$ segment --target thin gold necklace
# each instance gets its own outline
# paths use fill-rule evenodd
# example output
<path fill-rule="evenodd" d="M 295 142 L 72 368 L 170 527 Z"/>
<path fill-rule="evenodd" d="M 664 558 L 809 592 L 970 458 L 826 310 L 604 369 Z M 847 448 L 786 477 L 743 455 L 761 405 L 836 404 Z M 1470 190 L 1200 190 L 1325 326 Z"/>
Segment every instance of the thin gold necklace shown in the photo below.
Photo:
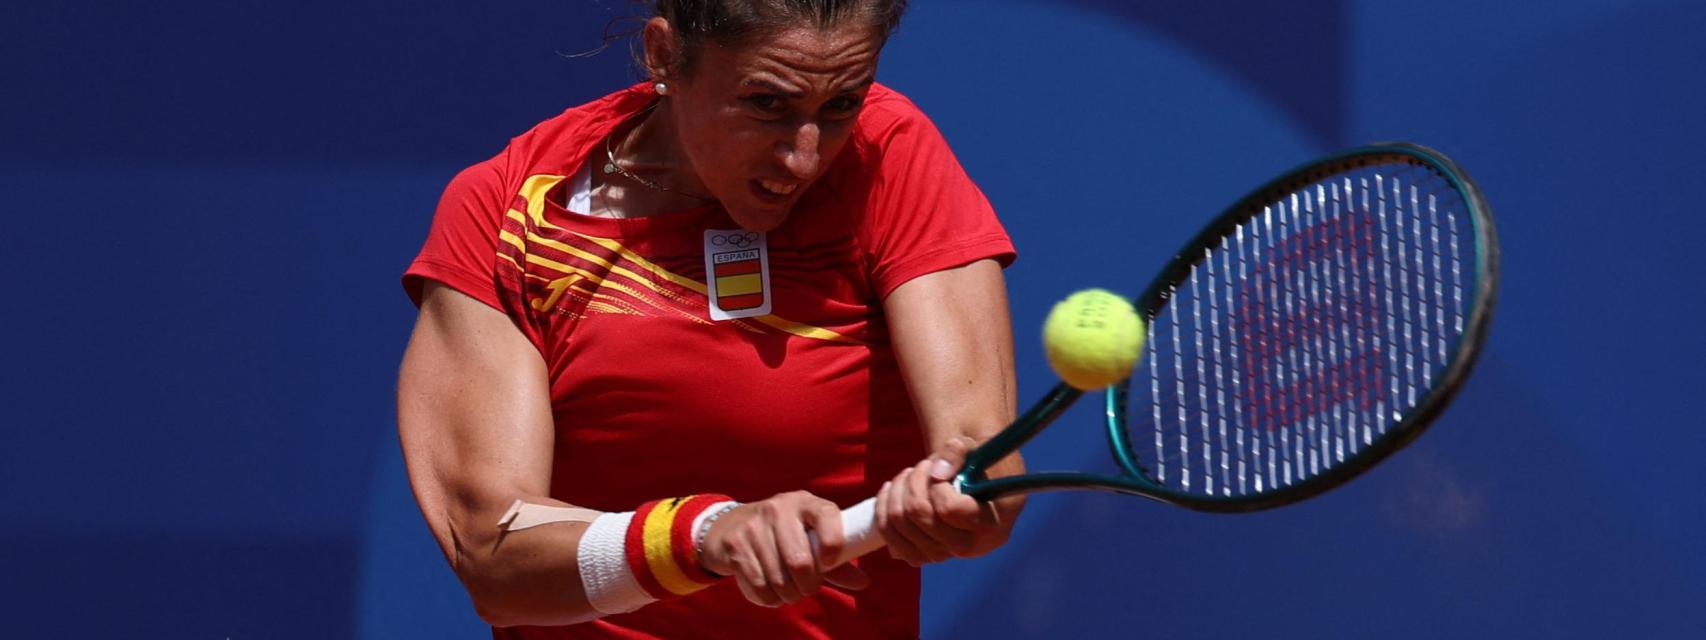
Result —
<path fill-rule="evenodd" d="M 623 176 L 653 190 L 668 192 L 706 202 L 712 201 L 712 198 L 701 196 L 677 189 L 671 188 L 640 176 L 623 167 L 618 163 L 614 149 L 614 141 L 618 132 L 614 132 L 605 140 L 606 162 L 603 167 L 603 171 L 606 175 L 615 174 Z M 621 131 L 621 127 L 629 122 L 647 115 L 658 105 L 655 101 L 651 106 L 630 117 L 617 127 L 617 131 Z M 634 129 L 628 129 L 623 135 L 631 133 Z"/>

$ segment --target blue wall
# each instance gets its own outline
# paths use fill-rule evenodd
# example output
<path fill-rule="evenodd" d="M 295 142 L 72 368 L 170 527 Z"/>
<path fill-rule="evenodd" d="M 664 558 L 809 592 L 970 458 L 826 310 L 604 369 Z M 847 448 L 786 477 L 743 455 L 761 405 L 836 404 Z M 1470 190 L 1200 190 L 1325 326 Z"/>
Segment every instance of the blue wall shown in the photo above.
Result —
<path fill-rule="evenodd" d="M 883 77 L 929 111 L 1000 210 L 1023 255 L 1011 272 L 1023 394 L 1037 396 L 1051 380 L 1031 335 L 1053 299 L 1090 284 L 1135 293 L 1170 251 L 1211 214 L 1266 176 L 1325 151 L 1377 139 L 1414 139 L 1451 153 L 1477 176 L 1499 216 L 1507 272 L 1489 352 L 1457 405 L 1417 444 L 1344 490 L 1287 510 L 1236 517 L 1202 515 L 1112 496 L 1048 495 L 1035 499 L 1012 544 L 988 558 L 944 564 L 927 572 L 927 636 L 1408 637 L 1706 636 L 1705 433 L 1700 416 L 1706 287 L 1694 195 L 1706 114 L 1706 5 L 1664 0 L 1517 2 L 1335 0 L 1167 3 L 919 0 L 884 58 Z M 0 309 L 0 636 L 301 638 L 480 637 L 484 632 L 417 515 L 401 471 L 391 400 L 395 369 L 413 314 L 395 279 L 418 246 L 439 190 L 457 168 L 495 152 L 511 134 L 633 78 L 620 45 L 589 59 L 558 55 L 592 48 L 617 2 L 28 2 L 0 14 L 0 265 L 11 300 Z M 1054 430 L 1028 453 L 1033 467 L 1102 465 L 1099 434 Z"/>

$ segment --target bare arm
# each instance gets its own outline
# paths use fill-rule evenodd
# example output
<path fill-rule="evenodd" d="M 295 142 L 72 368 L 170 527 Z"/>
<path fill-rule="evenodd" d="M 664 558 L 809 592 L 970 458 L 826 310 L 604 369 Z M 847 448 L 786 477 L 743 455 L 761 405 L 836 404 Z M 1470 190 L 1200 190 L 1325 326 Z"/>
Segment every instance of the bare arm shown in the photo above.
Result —
<path fill-rule="evenodd" d="M 425 289 L 419 317 L 403 359 L 398 390 L 399 432 L 411 484 L 427 523 L 450 564 L 470 594 L 480 617 L 496 626 L 565 624 L 596 617 L 581 589 L 576 553 L 584 523 L 558 523 L 500 535 L 497 522 L 516 498 L 540 505 L 570 506 L 548 498 L 554 436 L 545 366 L 537 350 L 503 313 L 454 290 L 429 281 Z"/>
<path fill-rule="evenodd" d="M 956 493 L 947 481 L 963 462 L 964 452 L 1012 422 L 1016 409 L 1012 338 L 1004 279 L 998 264 L 987 260 L 919 277 L 898 287 L 885 301 L 897 356 L 924 430 L 931 457 L 900 474 L 879 496 L 878 523 L 896 556 L 915 564 L 988 552 L 1004 542 L 1024 503 L 1021 497 L 1006 498 L 987 506 Z M 1023 472 L 1023 462 L 1016 453 L 991 466 L 989 475 L 1000 476 Z"/>
<path fill-rule="evenodd" d="M 495 626 L 557 626 L 598 618 L 583 589 L 577 560 L 580 538 L 588 525 L 576 522 L 556 523 L 505 533 L 496 524 L 515 500 L 546 506 L 574 506 L 549 498 L 554 431 L 545 366 L 538 352 L 505 315 L 450 288 L 428 283 L 414 333 L 405 354 L 399 385 L 400 434 L 411 483 L 428 525 L 482 618 Z M 802 492 L 790 492 L 735 509 L 717 523 L 706 539 L 708 569 L 736 577 L 749 600 L 767 606 L 794 602 L 816 591 L 825 580 L 851 588 L 862 588 L 866 577 L 851 565 L 825 574 L 814 563 L 805 533 L 808 522 L 818 531 L 826 552 L 840 549 L 839 509 L 827 500 Z"/>

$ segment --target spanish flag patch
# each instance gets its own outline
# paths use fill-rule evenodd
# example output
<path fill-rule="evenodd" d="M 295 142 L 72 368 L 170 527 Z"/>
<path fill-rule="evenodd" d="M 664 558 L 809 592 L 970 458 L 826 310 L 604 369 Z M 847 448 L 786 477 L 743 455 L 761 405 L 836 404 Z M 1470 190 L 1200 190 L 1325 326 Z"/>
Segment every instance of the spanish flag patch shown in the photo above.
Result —
<path fill-rule="evenodd" d="M 765 233 L 741 229 L 731 230 L 706 230 L 704 244 L 710 317 L 714 320 L 726 320 L 771 314 L 772 305 L 766 239 Z"/>

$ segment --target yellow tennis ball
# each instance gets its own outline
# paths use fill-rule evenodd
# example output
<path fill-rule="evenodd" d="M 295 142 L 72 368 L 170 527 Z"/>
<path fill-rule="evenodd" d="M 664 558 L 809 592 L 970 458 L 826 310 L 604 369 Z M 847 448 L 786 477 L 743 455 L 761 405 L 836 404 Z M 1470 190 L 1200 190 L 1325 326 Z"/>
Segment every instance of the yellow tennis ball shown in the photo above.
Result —
<path fill-rule="evenodd" d="M 1103 289 L 1088 289 L 1074 293 L 1053 307 L 1044 325 L 1044 345 L 1048 360 L 1061 379 L 1077 389 L 1088 391 L 1108 386 L 1127 377 L 1140 355 L 1146 338 L 1144 323 L 1130 303 L 1123 297 Z"/>

